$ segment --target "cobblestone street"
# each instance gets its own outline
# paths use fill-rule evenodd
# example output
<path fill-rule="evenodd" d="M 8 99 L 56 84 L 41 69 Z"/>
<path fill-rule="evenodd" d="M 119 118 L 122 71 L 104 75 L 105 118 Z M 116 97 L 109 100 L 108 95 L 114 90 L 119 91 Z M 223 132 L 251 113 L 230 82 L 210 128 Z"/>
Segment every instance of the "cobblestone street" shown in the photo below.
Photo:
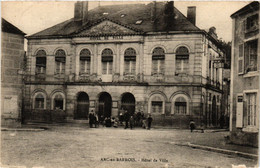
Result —
<path fill-rule="evenodd" d="M 2 131 L 1 157 L 2 166 L 22 166 L 31 167 L 78 168 L 89 167 L 93 168 L 114 167 L 140 167 L 144 168 L 173 167 L 231 167 L 231 165 L 238 165 L 242 164 L 253 167 L 258 163 L 254 160 L 241 157 L 228 155 L 176 145 L 180 143 L 190 142 L 192 143 L 205 141 L 216 138 L 216 141 L 228 134 L 228 132 L 221 132 L 213 133 L 207 132 L 203 134 L 199 132 L 190 133 L 189 130 L 163 129 L 154 129 L 150 130 L 138 129 L 132 130 L 120 128 L 95 128 L 91 129 L 82 127 L 57 126 L 53 126 L 44 131 L 31 132 L 19 131 Z"/>

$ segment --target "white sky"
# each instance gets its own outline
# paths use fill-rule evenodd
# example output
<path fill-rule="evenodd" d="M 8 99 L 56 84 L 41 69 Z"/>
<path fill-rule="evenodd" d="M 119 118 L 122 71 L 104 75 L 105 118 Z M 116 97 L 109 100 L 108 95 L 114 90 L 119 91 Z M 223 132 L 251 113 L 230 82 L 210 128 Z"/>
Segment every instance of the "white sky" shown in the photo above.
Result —
<path fill-rule="evenodd" d="M 28 35 L 38 32 L 44 29 L 66 20 L 72 18 L 74 14 L 74 5 L 75 1 L 46 1 L 42 2 L 18 1 L 13 2 L 9 1 L 1 1 L 1 16 L 11 23 L 16 26 Z M 196 24 L 199 28 L 203 29 L 207 29 L 211 27 L 215 25 L 218 36 L 226 41 L 231 41 L 232 23 L 230 16 L 233 13 L 249 3 L 251 2 L 246 1 L 224 1 L 212 2 L 200 1 L 202 2 L 194 1 L 175 1 L 174 4 L 177 9 L 178 9 L 186 16 L 188 6 L 196 6 Z M 107 1 L 101 1 L 99 5 L 106 5 L 128 3 L 148 3 L 152 1 L 131 1 L 125 2 L 115 1 L 111 2 Z M 92 1 L 89 4 L 89 9 L 92 9 L 98 6 L 98 2 Z"/>

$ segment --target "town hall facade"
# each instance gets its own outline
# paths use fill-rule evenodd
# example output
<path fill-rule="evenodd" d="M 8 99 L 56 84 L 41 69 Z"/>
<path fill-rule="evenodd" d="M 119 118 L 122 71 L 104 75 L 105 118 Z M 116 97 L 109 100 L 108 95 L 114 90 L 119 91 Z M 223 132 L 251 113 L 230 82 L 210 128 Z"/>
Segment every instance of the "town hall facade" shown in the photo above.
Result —
<path fill-rule="evenodd" d="M 187 17 L 174 7 L 173 2 L 152 2 L 148 4 L 101 6 L 88 11 L 88 2 L 75 2 L 74 18 L 27 37 L 28 42 L 27 59 L 27 72 L 24 93 L 25 108 L 24 121 L 39 121 L 50 122 L 88 120 L 88 115 L 91 110 L 106 117 L 117 117 L 122 109 L 127 110 L 132 114 L 142 110 L 146 115 L 151 114 L 156 124 L 186 127 L 191 119 L 195 120 L 198 124 L 203 123 L 209 126 L 217 126 L 221 115 L 222 83 L 222 69 L 220 65 L 223 55 L 215 33 L 215 28 L 211 29 L 211 33 L 202 30 L 195 26 L 196 14 L 196 7 L 189 7 Z"/>

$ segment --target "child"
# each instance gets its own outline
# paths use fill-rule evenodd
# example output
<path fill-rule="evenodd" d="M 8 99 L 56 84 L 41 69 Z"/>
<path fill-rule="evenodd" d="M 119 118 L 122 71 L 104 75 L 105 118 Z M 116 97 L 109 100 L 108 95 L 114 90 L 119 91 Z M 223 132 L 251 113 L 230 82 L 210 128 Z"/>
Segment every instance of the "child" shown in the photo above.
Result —
<path fill-rule="evenodd" d="M 130 129 L 132 129 L 135 123 L 134 117 L 132 115 L 130 118 Z"/>
<path fill-rule="evenodd" d="M 190 120 L 190 129 L 192 133 L 195 128 L 195 122 L 192 120 Z"/>

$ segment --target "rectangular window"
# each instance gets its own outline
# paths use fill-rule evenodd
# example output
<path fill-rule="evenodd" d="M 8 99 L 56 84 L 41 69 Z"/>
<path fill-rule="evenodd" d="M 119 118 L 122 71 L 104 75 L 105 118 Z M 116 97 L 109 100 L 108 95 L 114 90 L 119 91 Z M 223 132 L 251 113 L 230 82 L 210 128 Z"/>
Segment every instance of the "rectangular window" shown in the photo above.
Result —
<path fill-rule="evenodd" d="M 44 109 L 44 98 L 36 98 L 35 101 L 35 109 Z"/>
<path fill-rule="evenodd" d="M 189 59 L 176 59 L 176 72 L 177 74 L 182 73 L 188 73 L 189 67 L 188 63 L 189 65 Z"/>
<path fill-rule="evenodd" d="M 90 74 L 90 61 L 86 60 L 81 60 L 80 63 L 80 73 L 83 74 Z"/>
<path fill-rule="evenodd" d="M 254 41 L 247 42 L 245 45 L 245 72 L 257 71 L 257 50 L 258 40 L 252 40 Z"/>
<path fill-rule="evenodd" d="M 152 59 L 152 74 L 164 74 L 165 68 L 165 57 L 163 56 L 153 56 Z"/>
<path fill-rule="evenodd" d="M 124 70 L 125 74 L 130 74 L 134 75 L 135 74 L 136 66 L 136 61 L 125 61 Z"/>
<path fill-rule="evenodd" d="M 65 66 L 66 58 L 64 57 L 55 57 L 56 69 L 56 74 L 65 74 Z"/>
<path fill-rule="evenodd" d="M 247 109 L 247 125 L 250 126 L 256 126 L 256 109 L 257 111 L 256 106 L 256 93 L 250 93 L 246 94 L 247 101 L 246 105 L 247 103 L 246 111 Z"/>
<path fill-rule="evenodd" d="M 102 62 L 102 74 L 112 74 L 112 68 L 113 62 Z"/>
<path fill-rule="evenodd" d="M 162 113 L 162 106 L 163 102 L 159 101 L 152 101 L 152 113 Z"/>
<path fill-rule="evenodd" d="M 46 72 L 46 57 L 36 57 L 36 74 L 45 74 Z"/>
<path fill-rule="evenodd" d="M 185 115 L 186 113 L 186 106 L 187 108 L 186 102 L 175 102 L 175 114 Z"/>

